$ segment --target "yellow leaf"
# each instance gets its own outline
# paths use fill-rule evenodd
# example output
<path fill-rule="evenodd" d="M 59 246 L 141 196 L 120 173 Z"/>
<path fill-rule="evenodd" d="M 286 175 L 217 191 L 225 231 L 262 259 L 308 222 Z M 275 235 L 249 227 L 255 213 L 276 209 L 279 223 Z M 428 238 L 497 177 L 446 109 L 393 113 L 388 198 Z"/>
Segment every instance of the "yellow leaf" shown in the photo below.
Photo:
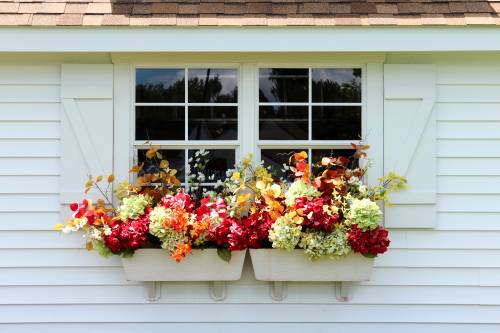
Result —
<path fill-rule="evenodd" d="M 266 187 L 266 183 L 264 181 L 260 180 L 258 182 L 257 180 L 256 187 L 256 188 L 260 190 L 264 190 Z"/>
<path fill-rule="evenodd" d="M 276 198 L 280 196 L 281 192 L 281 187 L 277 184 L 273 184 L 270 188 L 272 195 L 273 193 L 274 198 Z"/>
<path fill-rule="evenodd" d="M 91 187 L 93 184 L 93 178 L 90 174 L 88 181 L 86 182 L 85 187 Z"/>
<path fill-rule="evenodd" d="M 166 160 L 161 160 L 160 164 L 160 168 L 163 169 L 165 169 L 169 167 L 169 162 Z"/>
<path fill-rule="evenodd" d="M 247 205 L 246 204 L 246 203 L 250 198 L 251 194 L 249 193 L 241 195 L 240 194 L 237 198 L 237 203 L 241 206 Z"/>
<path fill-rule="evenodd" d="M 91 251 L 93 248 L 93 246 L 91 242 L 87 242 L 86 245 L 86 247 L 87 251 Z"/>
<path fill-rule="evenodd" d="M 158 151 L 158 147 L 154 146 L 153 146 L 146 152 L 146 156 L 148 159 L 152 159 L 155 156 L 157 151 Z"/>
<path fill-rule="evenodd" d="M 108 183 L 112 183 L 113 182 L 115 178 L 114 179 L 114 174 L 113 176 L 112 174 L 108 176 Z"/>
<path fill-rule="evenodd" d="M 96 182 L 99 182 L 103 180 L 103 176 L 99 176 L 96 178 Z"/>
<path fill-rule="evenodd" d="M 139 165 L 133 166 L 130 170 L 129 172 L 133 173 L 137 173 L 141 171 L 144 165 L 144 163 L 142 163 Z"/>
<path fill-rule="evenodd" d="M 156 152 L 156 157 L 161 160 L 163 158 L 161 153 L 160 152 Z"/>
<path fill-rule="evenodd" d="M 331 159 L 327 157 L 323 157 L 321 161 L 321 164 L 324 166 L 326 166 L 330 164 L 331 160 Z"/>
<path fill-rule="evenodd" d="M 86 194 L 90 191 L 91 187 L 86 187 L 85 190 L 84 194 L 85 193 Z"/>
<path fill-rule="evenodd" d="M 62 229 L 64 226 L 64 224 L 57 224 L 52 228 L 57 231 L 63 230 Z"/>

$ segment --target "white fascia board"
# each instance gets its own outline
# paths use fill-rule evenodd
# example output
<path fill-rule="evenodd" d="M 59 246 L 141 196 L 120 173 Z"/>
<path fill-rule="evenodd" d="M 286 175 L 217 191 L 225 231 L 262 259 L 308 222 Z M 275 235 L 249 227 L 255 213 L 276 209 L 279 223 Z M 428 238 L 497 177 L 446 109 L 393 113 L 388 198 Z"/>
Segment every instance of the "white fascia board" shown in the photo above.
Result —
<path fill-rule="evenodd" d="M 46 28 L 24 27 L 0 27 L 0 52 L 405 52 L 414 51 L 418 52 L 439 51 L 500 51 L 500 27 L 490 26 L 486 27 L 143 27 L 78 27 L 68 28 L 58 27 Z"/>

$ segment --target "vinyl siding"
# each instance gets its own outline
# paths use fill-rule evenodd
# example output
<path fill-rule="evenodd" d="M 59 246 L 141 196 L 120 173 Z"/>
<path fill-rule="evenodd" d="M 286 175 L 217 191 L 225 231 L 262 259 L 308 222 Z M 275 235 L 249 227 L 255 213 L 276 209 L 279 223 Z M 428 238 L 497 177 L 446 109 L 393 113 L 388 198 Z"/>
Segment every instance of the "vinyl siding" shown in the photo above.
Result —
<path fill-rule="evenodd" d="M 242 280 L 228 284 L 228 298 L 222 302 L 213 302 L 209 296 L 207 283 L 163 283 L 161 300 L 155 303 L 145 302 L 141 283 L 126 282 L 119 258 L 105 259 L 83 249 L 83 241 L 79 235 L 60 235 L 50 229 L 59 222 L 60 124 L 60 60 L 39 65 L 0 65 L 0 320 L 2 332 L 51 332 L 100 330 L 130 332 L 164 329 L 180 332 L 204 331 L 209 332 L 231 331 L 252 332 L 263 330 L 298 332 L 307 329 L 316 332 L 348 332 L 369 330 L 373 332 L 498 332 L 500 321 L 500 119 L 500 64 L 484 64 L 479 61 L 447 61 L 440 56 L 435 61 L 438 66 L 438 101 L 434 108 L 437 115 L 438 225 L 436 229 L 391 229 L 391 251 L 377 259 L 371 281 L 353 285 L 351 302 L 343 303 L 336 302 L 332 283 L 288 283 L 287 298 L 282 302 L 271 301 L 268 283 L 254 281 L 248 256 Z M 405 63 L 407 55 L 392 55 L 386 61 Z M 431 55 L 421 61 L 434 61 Z"/>

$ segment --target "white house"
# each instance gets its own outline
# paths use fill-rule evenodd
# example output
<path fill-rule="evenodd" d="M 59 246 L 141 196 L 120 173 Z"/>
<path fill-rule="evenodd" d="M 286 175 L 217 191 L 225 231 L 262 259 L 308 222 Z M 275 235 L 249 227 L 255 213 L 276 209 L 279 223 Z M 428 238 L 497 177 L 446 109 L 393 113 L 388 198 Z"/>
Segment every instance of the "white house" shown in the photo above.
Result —
<path fill-rule="evenodd" d="M 500 332 L 500 28 L 500 2 L 481 0 L 426 1 L 262 0 L 122 0 L 2 0 L 0 10 L 0 332 L 135 332 L 139 331 L 214 332 L 406 332 Z M 370 183 L 392 169 L 408 177 L 410 190 L 393 197 L 395 208 L 385 209 L 385 226 L 389 228 L 392 241 L 389 251 L 376 260 L 370 281 L 352 284 L 345 303 L 336 299 L 334 283 L 287 283 L 282 301 L 270 298 L 270 283 L 256 281 L 247 256 L 242 280 L 228 283 L 224 301 L 211 299 L 209 282 L 161 283 L 161 296 L 156 302 L 145 299 L 143 283 L 126 281 L 119 258 L 105 259 L 86 251 L 79 235 L 62 236 L 51 228 L 68 214 L 66 205 L 82 196 L 82 184 L 88 174 L 114 174 L 118 180 L 130 177 L 128 171 L 147 138 L 160 145 L 182 170 L 192 148 L 216 149 L 227 164 L 250 152 L 271 163 L 277 163 L 276 150 L 307 149 L 312 151 L 348 148 L 351 142 L 368 143 L 375 167 L 369 174 Z M 192 105 L 186 87 L 190 78 L 220 73 L 225 100 L 201 99 L 202 105 Z M 353 85 L 354 94 L 314 93 L 315 85 L 321 78 Z M 266 77 L 274 74 L 292 82 L 289 98 L 280 99 L 265 85 Z M 156 100 L 153 92 L 140 92 L 140 84 L 167 84 L 172 91 Z"/>

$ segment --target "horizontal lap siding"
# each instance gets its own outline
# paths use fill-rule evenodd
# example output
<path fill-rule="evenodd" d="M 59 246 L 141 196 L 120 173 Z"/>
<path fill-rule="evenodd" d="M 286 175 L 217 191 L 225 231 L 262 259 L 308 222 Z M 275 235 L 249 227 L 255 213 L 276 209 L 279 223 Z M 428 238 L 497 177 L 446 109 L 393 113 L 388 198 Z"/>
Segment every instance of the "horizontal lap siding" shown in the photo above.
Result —
<path fill-rule="evenodd" d="M 332 283 L 289 283 L 287 297 L 281 304 L 270 300 L 268 283 L 255 281 L 248 257 L 242 280 L 228 284 L 228 299 L 218 303 L 210 300 L 207 283 L 162 283 L 162 297 L 157 304 L 147 304 L 140 283 L 126 282 L 119 258 L 105 259 L 82 248 L 84 241 L 80 235 L 61 235 L 51 230 L 59 220 L 58 193 L 59 189 L 60 123 L 60 66 L 0 66 L 0 323 L 43 323 L 37 330 L 84 332 L 93 329 L 123 330 L 166 327 L 181 332 L 199 329 L 207 332 L 225 330 L 254 331 L 273 322 L 308 323 L 316 332 L 338 331 L 440 332 L 447 328 L 457 332 L 469 332 L 469 326 L 453 324 L 482 323 L 474 328 L 474 332 L 494 332 L 499 322 L 500 281 L 500 144 L 500 69 L 488 70 L 466 66 L 438 66 L 438 102 L 435 107 L 438 124 L 438 227 L 434 230 L 391 229 L 392 247 L 387 254 L 378 258 L 370 281 L 352 285 L 352 301 L 344 304 L 336 301 Z M 7 332 L 31 332 L 34 325 L 2 325 Z M 300 324 L 279 324 L 274 329 L 293 332 L 305 329 Z M 197 322 L 193 327 L 182 323 Z M 150 323 L 127 326 L 139 322 Z M 160 323 L 174 323 L 169 327 Z"/>

